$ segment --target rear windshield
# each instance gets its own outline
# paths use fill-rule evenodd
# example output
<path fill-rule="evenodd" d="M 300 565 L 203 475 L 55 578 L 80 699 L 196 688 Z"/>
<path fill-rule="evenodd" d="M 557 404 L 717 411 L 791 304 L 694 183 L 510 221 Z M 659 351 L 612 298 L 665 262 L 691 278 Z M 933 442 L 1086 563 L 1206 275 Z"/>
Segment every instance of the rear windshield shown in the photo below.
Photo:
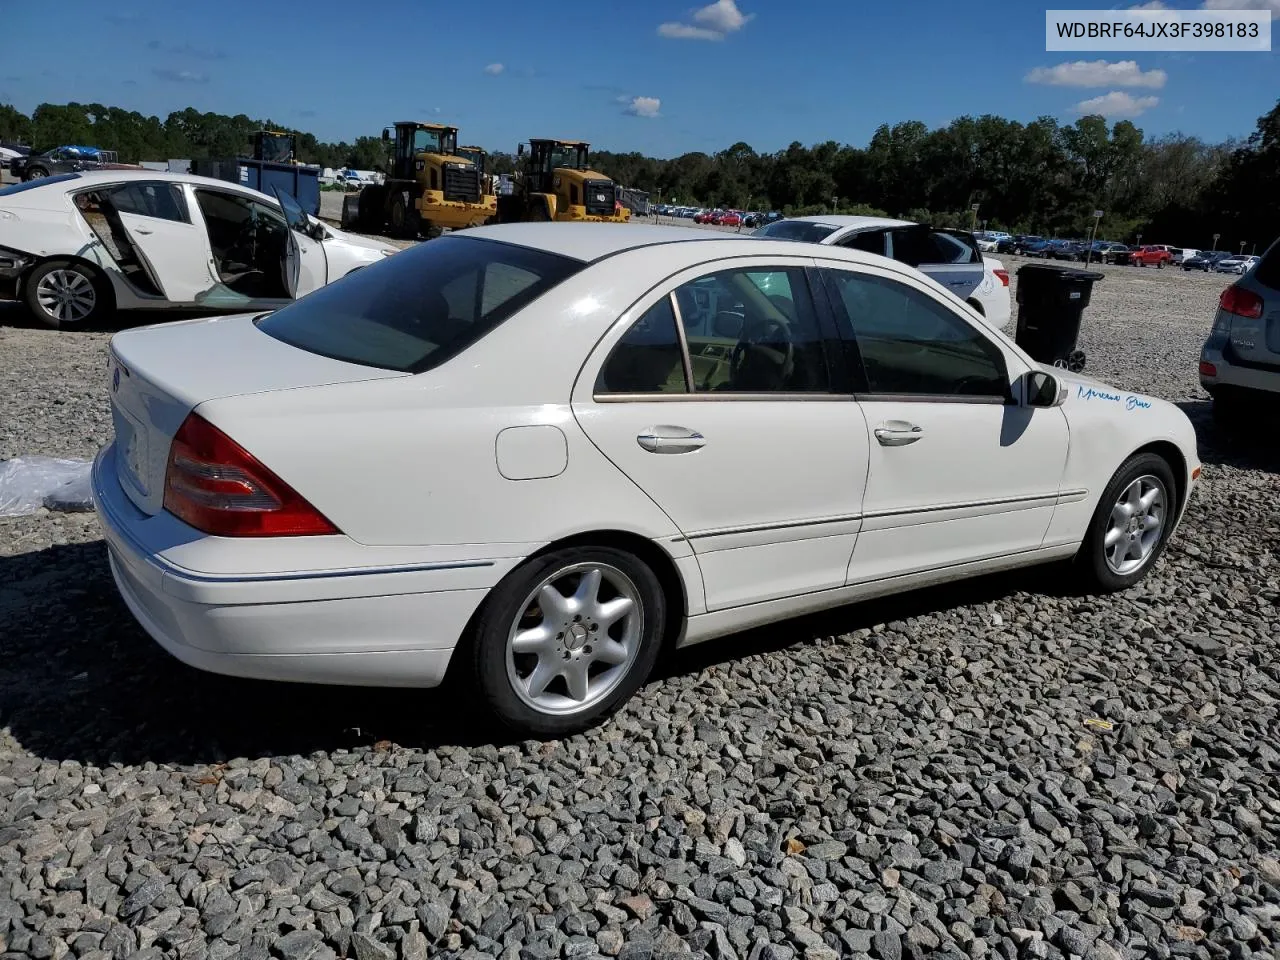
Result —
<path fill-rule="evenodd" d="M 1253 278 L 1258 282 L 1272 288 L 1280 290 L 1280 240 L 1277 240 L 1264 254 L 1259 262 L 1253 267 Z"/>
<path fill-rule="evenodd" d="M 356 272 L 258 321 L 259 329 L 279 340 L 312 353 L 367 366 L 416 373 L 436 367 L 470 346 L 520 309 L 585 266 L 583 262 L 529 248 L 482 239 L 447 236 L 423 244 Z"/>
<path fill-rule="evenodd" d="M 77 179 L 81 176 L 76 173 L 67 173 L 59 175 L 37 179 L 5 187 L 0 190 L 0 196 L 14 195 L 22 192 L 56 183 Z"/>
<path fill-rule="evenodd" d="M 793 240 L 807 242 L 820 242 L 838 229 L 837 226 L 809 221 L 789 220 L 776 220 L 760 228 L 754 235 L 776 239 Z"/>

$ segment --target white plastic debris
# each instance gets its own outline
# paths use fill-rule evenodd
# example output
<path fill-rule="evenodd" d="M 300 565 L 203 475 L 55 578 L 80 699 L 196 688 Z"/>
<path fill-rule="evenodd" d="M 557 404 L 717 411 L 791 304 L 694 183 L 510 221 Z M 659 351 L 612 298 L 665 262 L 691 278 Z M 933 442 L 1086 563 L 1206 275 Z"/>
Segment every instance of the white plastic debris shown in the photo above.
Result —
<path fill-rule="evenodd" d="M 72 511 L 92 510 L 90 479 L 92 463 L 88 461 L 37 456 L 23 456 L 0 462 L 0 517 L 17 516 L 34 513 L 42 507 L 53 510 Z"/>

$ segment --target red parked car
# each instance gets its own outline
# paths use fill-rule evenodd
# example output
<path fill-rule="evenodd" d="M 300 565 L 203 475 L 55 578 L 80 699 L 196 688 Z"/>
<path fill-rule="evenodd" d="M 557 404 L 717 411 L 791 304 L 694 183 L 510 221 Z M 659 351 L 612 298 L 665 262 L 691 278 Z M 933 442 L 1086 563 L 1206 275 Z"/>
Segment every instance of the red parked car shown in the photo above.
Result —
<path fill-rule="evenodd" d="M 1135 266 L 1155 266 L 1159 268 L 1172 263 L 1174 257 L 1169 247 L 1165 245 L 1144 245 L 1130 252 L 1128 261 Z"/>
<path fill-rule="evenodd" d="M 721 225 L 728 226 L 740 226 L 742 223 L 742 215 L 735 211 L 728 211 L 722 215 L 717 222 Z"/>
<path fill-rule="evenodd" d="M 714 223 L 717 212 L 713 211 L 705 210 L 696 214 L 693 218 L 694 222 L 698 224 L 707 224 Z"/>

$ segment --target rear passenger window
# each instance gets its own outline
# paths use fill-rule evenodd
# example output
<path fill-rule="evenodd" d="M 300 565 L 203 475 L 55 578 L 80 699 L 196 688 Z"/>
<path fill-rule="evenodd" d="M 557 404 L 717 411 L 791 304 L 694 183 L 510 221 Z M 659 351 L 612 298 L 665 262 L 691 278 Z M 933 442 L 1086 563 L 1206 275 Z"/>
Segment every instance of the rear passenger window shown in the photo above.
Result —
<path fill-rule="evenodd" d="M 803 268 L 746 268 L 715 273 L 687 282 L 649 309 L 617 344 L 600 372 L 595 393 L 724 393 L 755 394 L 827 392 L 830 383 L 823 338 Z M 686 383 L 685 348 L 692 382 Z"/>
<path fill-rule="evenodd" d="M 892 258 L 915 267 L 927 264 L 957 264 L 980 263 L 981 257 L 974 242 L 967 235 L 957 231 L 936 230 L 922 227 L 906 227 L 891 230 Z"/>
<path fill-rule="evenodd" d="M 683 366 L 683 355 L 670 296 L 666 296 L 646 311 L 614 348 L 599 375 L 595 390 L 597 394 L 654 393 L 685 393 L 688 389 Z"/>
<path fill-rule="evenodd" d="M 827 272 L 844 313 L 845 337 L 851 337 L 856 350 L 850 350 L 850 361 L 862 368 L 854 371 L 856 379 L 865 382 L 871 395 L 919 396 L 923 398 L 973 397 L 1008 398 L 1009 388 L 1004 357 L 998 347 L 968 322 L 922 292 L 895 281 L 871 275 L 835 270 Z"/>
<path fill-rule="evenodd" d="M 885 242 L 886 232 L 882 230 L 860 231 L 840 241 L 838 245 L 879 255 L 885 255 Z"/>
<path fill-rule="evenodd" d="M 112 189 L 107 195 L 111 203 L 118 212 L 180 222 L 189 222 L 185 198 L 177 185 L 157 182 L 134 182 Z"/>

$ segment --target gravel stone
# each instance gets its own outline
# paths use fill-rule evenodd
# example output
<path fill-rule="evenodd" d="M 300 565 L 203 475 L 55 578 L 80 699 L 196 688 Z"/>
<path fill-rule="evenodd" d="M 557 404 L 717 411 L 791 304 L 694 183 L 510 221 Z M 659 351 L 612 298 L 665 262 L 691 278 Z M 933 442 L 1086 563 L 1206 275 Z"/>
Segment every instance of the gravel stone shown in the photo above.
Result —
<path fill-rule="evenodd" d="M 555 742 L 514 741 L 490 726 L 460 722 L 458 691 L 351 690 L 241 681 L 184 668 L 150 641 L 117 596 L 95 516 L 47 511 L 0 521 L 0 956 L 5 960 L 458 960 L 613 956 L 641 960 L 682 956 L 766 960 L 806 958 L 1248 958 L 1280 955 L 1280 550 L 1280 437 L 1235 435 L 1215 425 L 1195 370 L 1223 280 L 1216 276 L 1104 266 L 1080 333 L 1090 376 L 1181 404 L 1196 426 L 1204 472 L 1170 547 L 1142 585 L 1104 597 L 1074 593 L 1062 568 L 1018 571 L 859 605 L 680 652 L 600 730 Z M 112 437 L 104 357 L 111 330 L 37 331 L 0 305 L 0 458 L 24 453 L 89 458 Z M 1018 258 L 1004 257 L 1016 293 Z"/>

